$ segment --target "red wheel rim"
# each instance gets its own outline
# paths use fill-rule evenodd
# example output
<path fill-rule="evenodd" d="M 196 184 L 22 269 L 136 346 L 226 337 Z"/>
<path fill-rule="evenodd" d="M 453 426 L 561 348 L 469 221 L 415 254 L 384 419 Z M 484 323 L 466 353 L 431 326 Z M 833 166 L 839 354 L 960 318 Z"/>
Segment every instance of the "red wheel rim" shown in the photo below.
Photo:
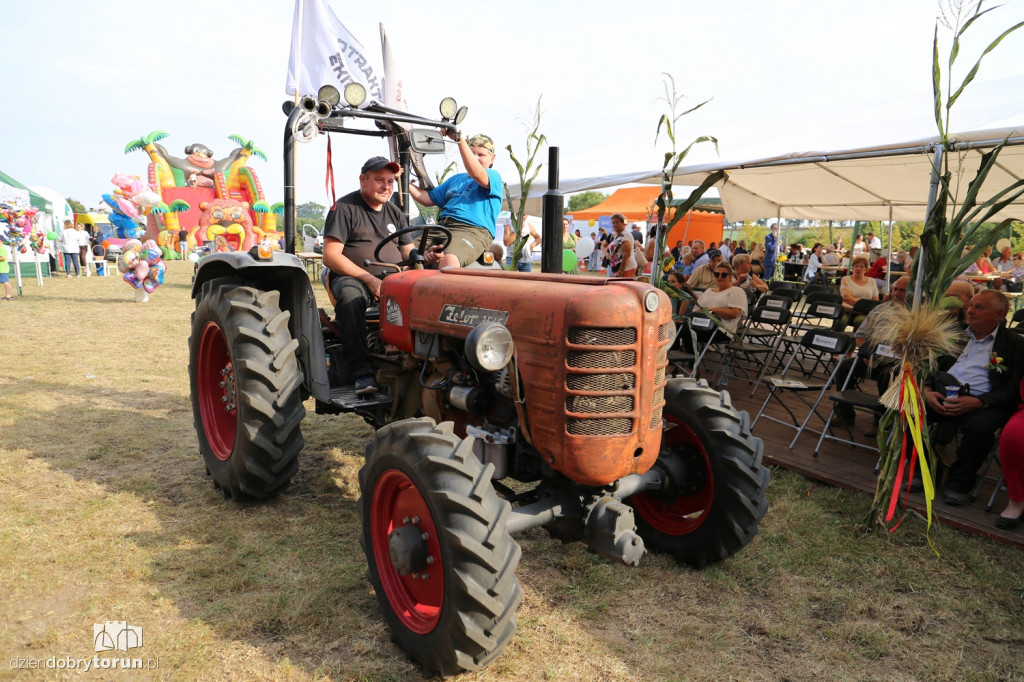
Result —
<path fill-rule="evenodd" d="M 686 458 L 693 460 L 699 459 L 704 469 L 704 486 L 693 495 L 678 495 L 675 499 L 668 503 L 646 494 L 635 495 L 631 500 L 634 507 L 652 528 L 667 535 L 684 535 L 694 532 L 707 518 L 713 501 L 714 491 L 714 483 L 713 474 L 707 453 L 696 433 L 688 426 L 677 419 L 666 416 L 666 420 L 675 427 L 665 431 L 663 446 L 669 447 L 676 451 L 687 449 Z"/>
<path fill-rule="evenodd" d="M 196 368 L 197 395 L 204 434 L 211 451 L 218 460 L 227 461 L 233 452 L 237 423 L 237 396 L 232 363 L 226 340 L 219 326 L 209 321 L 202 330 L 198 346 Z"/>
<path fill-rule="evenodd" d="M 383 472 L 374 487 L 370 513 L 370 533 L 375 564 L 385 593 L 393 611 L 407 629 L 417 634 L 428 634 L 436 625 L 439 619 L 444 595 L 443 564 L 434 524 L 425 500 L 411 480 L 402 472 L 394 469 Z M 399 575 L 389 556 L 389 535 L 395 527 L 412 524 L 427 535 L 426 545 L 428 556 L 434 560 L 422 574 Z"/>

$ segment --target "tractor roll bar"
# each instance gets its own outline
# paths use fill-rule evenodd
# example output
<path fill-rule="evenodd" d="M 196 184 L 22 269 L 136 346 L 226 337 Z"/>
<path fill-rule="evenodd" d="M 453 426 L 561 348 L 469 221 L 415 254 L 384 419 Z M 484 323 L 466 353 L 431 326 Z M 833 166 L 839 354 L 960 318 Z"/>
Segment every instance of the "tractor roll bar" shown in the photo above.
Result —
<path fill-rule="evenodd" d="M 327 133 L 332 132 L 385 138 L 391 133 L 387 130 L 366 130 L 346 128 L 344 124 L 349 119 L 362 119 L 388 123 L 404 123 L 429 126 L 443 130 L 454 130 L 455 124 L 443 121 L 437 121 L 380 106 L 375 105 L 362 109 L 336 109 L 328 116 L 317 121 L 319 131 Z M 284 185 L 284 222 L 285 252 L 295 254 L 296 223 L 295 174 L 294 160 L 295 142 L 293 130 L 298 119 L 308 112 L 290 102 L 285 102 L 283 108 L 288 114 L 284 135 L 283 155 Z M 407 149 L 400 148 L 398 161 L 403 169 L 401 180 L 402 197 L 408 197 L 410 157 Z"/>

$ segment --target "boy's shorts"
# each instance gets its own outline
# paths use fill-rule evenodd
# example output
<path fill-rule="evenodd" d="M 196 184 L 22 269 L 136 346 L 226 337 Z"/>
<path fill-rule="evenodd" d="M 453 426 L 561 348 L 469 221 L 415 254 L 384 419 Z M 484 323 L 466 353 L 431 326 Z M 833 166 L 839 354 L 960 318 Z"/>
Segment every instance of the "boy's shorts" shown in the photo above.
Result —
<path fill-rule="evenodd" d="M 7 273 L 3 273 L 1 274 L 0 275 L 0 284 L 6 283 L 9 282 L 9 274 Z"/>
<path fill-rule="evenodd" d="M 484 228 L 443 220 L 438 223 L 451 231 L 451 242 L 445 249 L 445 254 L 452 254 L 458 257 L 461 266 L 465 266 L 475 261 L 482 253 L 490 248 L 495 238 Z"/>

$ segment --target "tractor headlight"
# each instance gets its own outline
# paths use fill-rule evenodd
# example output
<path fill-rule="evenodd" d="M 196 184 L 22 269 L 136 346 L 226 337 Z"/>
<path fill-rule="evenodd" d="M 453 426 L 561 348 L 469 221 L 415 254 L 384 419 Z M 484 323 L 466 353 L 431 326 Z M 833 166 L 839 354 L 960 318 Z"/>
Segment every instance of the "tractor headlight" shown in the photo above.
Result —
<path fill-rule="evenodd" d="M 351 82 L 344 87 L 343 96 L 347 104 L 354 108 L 358 108 L 365 102 L 367 95 L 365 87 L 361 84 L 356 82 Z"/>
<path fill-rule="evenodd" d="M 441 102 L 439 108 L 442 119 L 446 121 L 450 120 L 456 115 L 458 107 L 455 99 L 451 97 L 445 97 Z"/>
<path fill-rule="evenodd" d="M 317 99 L 320 100 L 326 101 L 332 109 L 340 103 L 341 95 L 337 88 L 331 85 L 324 85 L 317 91 Z"/>
<path fill-rule="evenodd" d="M 511 334 L 507 328 L 498 322 L 485 322 L 473 328 L 466 340 L 466 350 L 468 359 L 473 366 L 483 371 L 491 372 L 499 370 L 507 365 L 511 359 L 514 351 L 514 344 Z"/>
<path fill-rule="evenodd" d="M 659 298 L 656 291 L 648 291 L 644 298 L 644 305 L 647 312 L 653 312 L 657 310 L 659 306 Z"/>

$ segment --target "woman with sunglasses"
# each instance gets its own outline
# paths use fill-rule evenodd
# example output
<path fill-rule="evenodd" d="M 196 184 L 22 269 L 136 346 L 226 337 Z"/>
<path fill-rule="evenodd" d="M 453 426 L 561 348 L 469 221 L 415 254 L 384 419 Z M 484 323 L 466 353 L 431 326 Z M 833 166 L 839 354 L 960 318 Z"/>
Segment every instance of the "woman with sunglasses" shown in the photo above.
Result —
<path fill-rule="evenodd" d="M 743 290 L 732 285 L 732 267 L 724 261 L 715 266 L 713 274 L 715 281 L 714 287 L 706 289 L 697 299 L 699 305 L 704 308 L 705 312 L 709 312 L 721 319 L 723 326 L 735 333 L 741 318 L 747 311 L 747 295 Z"/>

